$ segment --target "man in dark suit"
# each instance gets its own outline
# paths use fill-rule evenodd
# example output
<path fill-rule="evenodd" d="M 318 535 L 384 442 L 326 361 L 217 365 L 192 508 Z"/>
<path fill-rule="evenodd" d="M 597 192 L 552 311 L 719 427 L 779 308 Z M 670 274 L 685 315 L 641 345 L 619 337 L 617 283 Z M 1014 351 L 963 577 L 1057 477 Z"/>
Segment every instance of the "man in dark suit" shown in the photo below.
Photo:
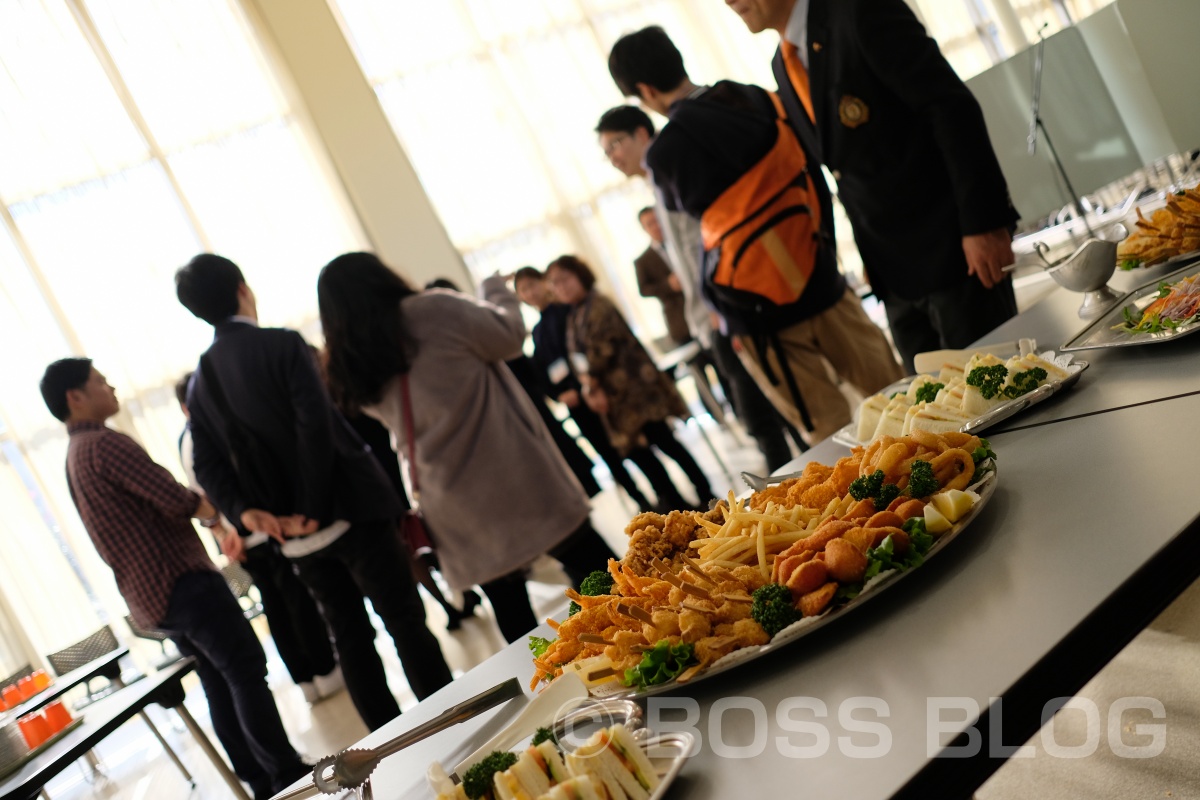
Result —
<path fill-rule="evenodd" d="M 914 354 L 934 349 L 964 347 L 1017 313 L 1012 283 L 1001 269 L 1012 263 L 1011 229 L 1017 219 L 978 104 L 903 0 L 725 0 L 753 33 L 774 29 L 782 37 L 772 65 L 789 118 L 811 158 L 822 161 L 838 181 L 839 197 L 847 212 L 873 291 L 884 301 L 893 338 L 910 373 Z"/>
<path fill-rule="evenodd" d="M 258 328 L 255 298 L 236 265 L 224 257 L 202 253 L 176 273 L 177 295 L 186 309 L 215 327 L 215 341 L 201 359 L 186 400 L 192 414 L 195 475 L 218 508 L 247 531 L 262 531 L 276 538 L 319 604 L 331 630 L 349 693 L 365 723 L 373 730 L 400 714 L 374 643 L 375 633 L 363 604 L 366 596 L 390 633 L 413 692 L 422 699 L 453 680 L 436 639 L 425 626 L 425 613 L 397 535 L 394 521 L 403 508 L 379 463 L 331 404 L 306 341 L 294 330 Z"/>
<path fill-rule="evenodd" d="M 684 345 L 692 339 L 688 326 L 685 308 L 685 299 L 679 278 L 675 275 L 663 254 L 664 235 L 654 207 L 645 207 L 639 213 L 638 219 L 643 229 L 651 239 L 651 244 L 634 262 L 639 291 L 643 297 L 656 297 L 661 304 L 669 338 L 677 345 Z"/>

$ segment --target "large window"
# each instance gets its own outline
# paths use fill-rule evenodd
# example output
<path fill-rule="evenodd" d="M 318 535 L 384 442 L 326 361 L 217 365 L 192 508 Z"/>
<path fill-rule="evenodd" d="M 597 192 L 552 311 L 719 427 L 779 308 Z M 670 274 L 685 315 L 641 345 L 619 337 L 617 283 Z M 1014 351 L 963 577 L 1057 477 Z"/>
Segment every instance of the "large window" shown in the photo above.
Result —
<path fill-rule="evenodd" d="M 179 473 L 176 441 L 183 422 L 170 389 L 210 341 L 211 331 L 181 308 L 174 298 L 173 271 L 199 250 L 214 250 L 239 261 L 255 289 L 264 323 L 300 326 L 316 319 L 315 273 L 333 255 L 367 245 L 336 180 L 291 108 L 284 88 L 273 73 L 240 7 L 231 0 L 6 0 L 0 4 L 0 331 L 0 366 L 5 378 L 0 410 L 7 429 L 0 439 L 0 493 L 6 512 L 0 524 L 1 573 L 8 610 L 29 634 L 29 644 L 42 653 L 66 645 L 125 612 L 108 572 L 85 537 L 65 487 L 65 431 L 45 410 L 36 383 L 48 361 L 73 353 L 89 355 L 114 384 L 125 408 L 118 424 L 139 438 L 156 460 Z"/>

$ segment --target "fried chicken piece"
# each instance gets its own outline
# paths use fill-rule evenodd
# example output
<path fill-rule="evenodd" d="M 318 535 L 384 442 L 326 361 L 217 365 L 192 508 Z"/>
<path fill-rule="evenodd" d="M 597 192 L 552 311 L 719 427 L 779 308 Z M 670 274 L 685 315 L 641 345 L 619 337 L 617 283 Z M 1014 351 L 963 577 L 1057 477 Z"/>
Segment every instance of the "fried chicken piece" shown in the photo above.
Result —
<path fill-rule="evenodd" d="M 813 559 L 799 565 L 787 577 L 785 584 L 792 592 L 794 598 L 799 598 L 819 588 L 828 580 L 828 569 L 825 562 Z"/>
<path fill-rule="evenodd" d="M 708 636 L 695 643 L 694 654 L 700 664 L 706 665 L 716 661 L 736 649 L 738 640 L 736 636 L 730 635 Z"/>
<path fill-rule="evenodd" d="M 798 603 L 799 608 L 804 617 L 816 616 L 826 608 L 832 600 L 838 588 L 837 581 L 831 581 L 820 588 L 801 597 Z"/>
<path fill-rule="evenodd" d="M 673 511 L 666 516 L 649 512 L 638 514 L 628 525 L 625 532 L 630 538 L 627 551 L 622 563 L 626 569 L 639 576 L 656 576 L 657 572 L 652 566 L 659 558 L 674 562 L 679 554 L 686 554 L 692 541 L 704 534 L 704 528 L 696 522 L 696 512 Z"/>
<path fill-rule="evenodd" d="M 749 617 L 751 612 L 752 604 L 747 602 L 743 602 L 726 600 L 718 607 L 712 616 L 712 620 L 714 624 L 732 623 Z"/>
<path fill-rule="evenodd" d="M 862 454 L 851 456 L 839 459 L 825 485 L 832 487 L 838 497 L 842 497 L 848 492 L 850 483 L 858 477 L 862 461 Z"/>
<path fill-rule="evenodd" d="M 696 611 L 686 608 L 679 616 L 679 624 L 682 641 L 690 643 L 694 643 L 710 635 L 712 628 L 712 622 L 710 614 Z"/>
<path fill-rule="evenodd" d="M 679 612 L 673 609 L 665 608 L 661 608 L 652 612 L 651 617 L 653 621 L 653 627 L 658 630 L 661 639 L 664 636 L 680 636 Z"/>
<path fill-rule="evenodd" d="M 580 634 L 586 633 L 598 634 L 614 623 L 613 619 L 610 613 L 610 605 L 600 605 L 582 610 L 562 622 L 558 630 L 560 640 L 576 640 Z"/>
<path fill-rule="evenodd" d="M 739 647 L 758 646 L 764 645 L 769 642 L 770 638 L 760 624 L 751 618 L 745 618 L 732 623 L 732 634 L 737 639 Z"/>
<path fill-rule="evenodd" d="M 835 539 L 827 544 L 825 551 L 827 571 L 830 578 L 843 583 L 856 583 L 862 580 L 868 565 L 868 561 L 865 555 L 852 543 L 843 539 Z"/>
<path fill-rule="evenodd" d="M 845 493 L 826 482 L 814 486 L 803 493 L 800 498 L 800 504 L 806 508 L 817 509 L 823 509 L 833 500 L 840 498 Z"/>
<path fill-rule="evenodd" d="M 763 577 L 761 572 L 757 567 L 746 565 L 737 567 L 732 570 L 732 579 L 744 585 L 746 593 L 751 593 L 767 583 L 767 579 Z M 719 588 L 722 593 L 730 592 L 735 590 L 723 588 Z"/>

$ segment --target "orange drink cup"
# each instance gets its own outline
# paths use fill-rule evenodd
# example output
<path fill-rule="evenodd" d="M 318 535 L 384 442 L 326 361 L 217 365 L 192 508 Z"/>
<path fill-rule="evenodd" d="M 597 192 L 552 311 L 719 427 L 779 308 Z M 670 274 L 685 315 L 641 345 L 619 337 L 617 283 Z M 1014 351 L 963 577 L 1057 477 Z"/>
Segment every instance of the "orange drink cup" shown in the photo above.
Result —
<path fill-rule="evenodd" d="M 13 708 L 21 704 L 22 700 L 22 696 L 20 691 L 16 685 L 12 685 L 4 688 L 3 693 L 3 700 L 8 707 Z"/>
<path fill-rule="evenodd" d="M 50 735 L 56 734 L 68 726 L 73 720 L 72 716 L 68 710 L 64 707 L 61 701 L 54 701 L 46 706 L 43 711 L 46 720 L 48 724 Z"/>
<path fill-rule="evenodd" d="M 18 724 L 27 744 L 32 751 L 49 739 L 51 735 L 48 723 L 40 713 L 34 713 L 18 719 Z"/>
<path fill-rule="evenodd" d="M 51 679 L 45 670 L 39 669 L 32 674 L 33 683 L 35 691 L 39 692 L 49 687 L 51 683 Z"/>

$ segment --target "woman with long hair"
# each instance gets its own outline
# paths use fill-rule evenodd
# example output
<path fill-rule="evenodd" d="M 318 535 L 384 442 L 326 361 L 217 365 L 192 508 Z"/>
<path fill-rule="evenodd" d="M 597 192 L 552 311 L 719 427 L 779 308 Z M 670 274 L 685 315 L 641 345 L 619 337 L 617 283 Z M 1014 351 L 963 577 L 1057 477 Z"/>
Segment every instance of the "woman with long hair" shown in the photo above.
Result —
<path fill-rule="evenodd" d="M 482 281 L 483 301 L 446 289 L 419 293 L 371 253 L 349 253 L 332 260 L 319 274 L 318 297 L 328 356 L 328 378 L 335 401 L 343 408 L 359 408 L 384 423 L 394 435 L 398 452 L 412 459 L 419 487 L 418 501 L 435 542 L 445 580 L 456 590 L 479 584 L 492 603 L 502 633 L 510 643 L 537 625 L 525 586 L 524 567 L 545 552 L 558 559 L 576 585 L 593 570 L 603 570 L 614 554 L 590 525 L 588 497 L 563 460 L 531 402 L 503 362 L 519 353 L 526 335 L 517 300 L 498 275 Z"/>
<path fill-rule="evenodd" d="M 595 290 L 595 277 L 590 268 L 576 256 L 564 255 L 549 264 L 546 275 L 559 301 L 573 308 L 568 321 L 567 334 L 572 366 L 583 387 L 582 391 L 586 405 L 603 418 L 616 451 L 634 462 L 645 475 L 657 494 L 660 506 L 682 509 L 692 507 L 682 496 L 651 448 L 652 446 L 676 462 L 694 485 L 700 507 L 706 507 L 713 494 L 707 477 L 685 447 L 676 438 L 667 420 L 673 416 L 685 418 L 690 414 L 673 381 L 658 369 L 613 302 Z"/>

